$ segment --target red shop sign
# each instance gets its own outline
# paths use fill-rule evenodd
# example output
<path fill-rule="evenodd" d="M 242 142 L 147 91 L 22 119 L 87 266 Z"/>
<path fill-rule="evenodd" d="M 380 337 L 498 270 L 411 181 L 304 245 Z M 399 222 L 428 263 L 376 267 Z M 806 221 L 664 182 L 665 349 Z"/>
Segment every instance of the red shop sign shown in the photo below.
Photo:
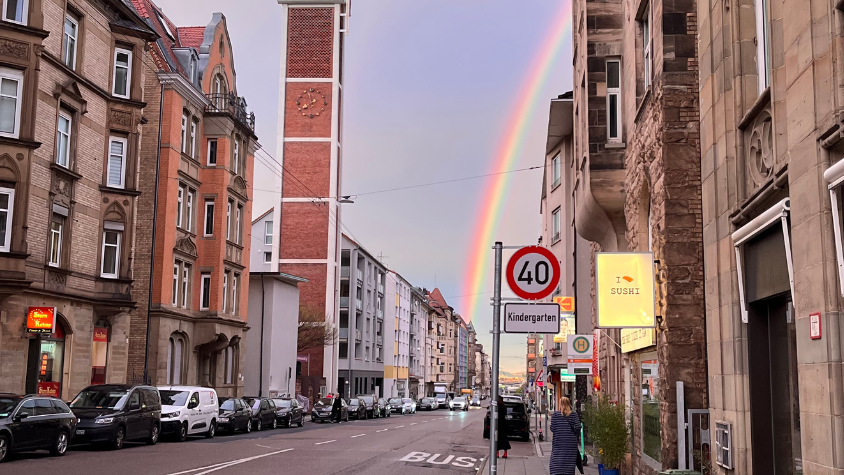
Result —
<path fill-rule="evenodd" d="M 37 395 L 49 396 L 58 398 L 60 394 L 60 382 L 39 382 L 37 386 Z"/>
<path fill-rule="evenodd" d="M 29 333 L 40 333 L 49 334 L 54 332 L 56 318 L 55 317 L 56 311 L 55 307 L 29 307 L 28 309 L 26 325 L 26 331 Z"/>
<path fill-rule="evenodd" d="M 93 334 L 93 342 L 101 342 L 108 343 L 108 328 L 95 327 Z"/>

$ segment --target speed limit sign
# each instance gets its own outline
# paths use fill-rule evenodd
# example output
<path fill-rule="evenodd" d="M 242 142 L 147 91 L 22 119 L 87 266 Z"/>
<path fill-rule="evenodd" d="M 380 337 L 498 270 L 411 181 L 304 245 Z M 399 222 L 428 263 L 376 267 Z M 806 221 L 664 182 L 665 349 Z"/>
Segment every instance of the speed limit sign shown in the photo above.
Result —
<path fill-rule="evenodd" d="M 560 266 L 558 261 L 551 251 L 543 247 L 535 246 L 529 246 L 520 249 L 511 257 L 507 265 L 506 276 L 509 287 L 517 296 L 527 300 L 539 300 L 552 294 L 557 287 L 560 279 Z"/>

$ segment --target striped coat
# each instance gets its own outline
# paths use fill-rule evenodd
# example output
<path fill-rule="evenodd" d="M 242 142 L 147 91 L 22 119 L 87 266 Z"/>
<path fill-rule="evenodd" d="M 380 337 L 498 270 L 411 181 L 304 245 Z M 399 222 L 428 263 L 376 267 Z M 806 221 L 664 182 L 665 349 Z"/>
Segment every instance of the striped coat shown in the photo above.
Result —
<path fill-rule="evenodd" d="M 568 417 L 559 412 L 555 412 L 552 416 L 551 425 L 550 429 L 553 435 L 552 453 L 550 459 L 550 475 L 574 475 L 576 470 L 576 464 L 581 426 L 578 414 L 573 411 Z"/>

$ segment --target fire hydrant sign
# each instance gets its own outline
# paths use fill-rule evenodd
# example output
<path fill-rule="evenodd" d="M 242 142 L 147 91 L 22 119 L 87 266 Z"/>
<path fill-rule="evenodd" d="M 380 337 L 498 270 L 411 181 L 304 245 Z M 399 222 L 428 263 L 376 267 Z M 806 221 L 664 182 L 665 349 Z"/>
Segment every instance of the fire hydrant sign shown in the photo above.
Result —
<path fill-rule="evenodd" d="M 560 278 L 560 263 L 550 250 L 537 246 L 527 246 L 516 251 L 508 262 L 506 270 L 506 277 L 509 287 L 518 297 L 528 300 L 539 300 L 551 295 L 558 286 Z"/>
<path fill-rule="evenodd" d="M 507 303 L 504 307 L 504 333 L 511 333 L 559 334 L 560 329 L 560 308 L 558 304 L 554 303 L 540 303 L 536 304 L 522 303 Z"/>
<path fill-rule="evenodd" d="M 581 375 L 588 375 L 592 374 L 593 368 L 593 335 L 589 334 L 587 335 L 577 335 L 569 336 L 567 341 L 568 357 L 568 363 L 567 370 L 568 374 Z"/>

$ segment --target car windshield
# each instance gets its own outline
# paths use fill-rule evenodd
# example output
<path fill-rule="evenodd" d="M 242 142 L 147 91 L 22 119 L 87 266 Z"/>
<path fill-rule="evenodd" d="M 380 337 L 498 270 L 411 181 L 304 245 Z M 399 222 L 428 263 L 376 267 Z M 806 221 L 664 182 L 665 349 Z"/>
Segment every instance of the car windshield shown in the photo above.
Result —
<path fill-rule="evenodd" d="M 465 403 L 465 398 L 461 397 L 457 397 L 453 399 L 454 402 L 461 403 Z"/>
<path fill-rule="evenodd" d="M 360 404 L 359 400 L 355 399 L 353 399 L 347 402 L 351 406 L 356 406 Z"/>
<path fill-rule="evenodd" d="M 222 402 L 220 406 L 220 410 L 224 410 L 233 411 L 235 410 L 235 404 L 233 399 L 227 399 Z M 162 395 L 162 401 L 163 399 L 163 393 Z"/>
<path fill-rule="evenodd" d="M 277 408 L 290 408 L 291 406 L 291 402 L 290 400 L 280 399 L 273 399 L 274 403 L 276 404 Z"/>
<path fill-rule="evenodd" d="M 333 398 L 323 398 L 321 399 L 315 403 L 315 407 L 330 406 L 334 405 L 333 404 L 334 400 Z"/>
<path fill-rule="evenodd" d="M 523 404 L 515 403 L 511 403 L 505 402 L 504 406 L 506 407 L 507 414 L 525 414 L 525 408 Z"/>
<path fill-rule="evenodd" d="M 161 405 L 180 406 L 185 406 L 190 395 L 190 391 L 168 390 L 160 390 L 159 393 L 161 397 Z"/>
<path fill-rule="evenodd" d="M 0 397 L 0 417 L 8 417 L 17 405 L 21 399 L 20 397 Z"/>
<path fill-rule="evenodd" d="M 370 396 L 362 396 L 361 398 L 363 399 L 366 404 L 372 404 L 374 400 L 374 398 Z"/>
<path fill-rule="evenodd" d="M 403 398 L 402 401 L 404 403 L 411 403 L 413 402 L 412 399 L 407 398 Z"/>
<path fill-rule="evenodd" d="M 108 409 L 121 409 L 129 393 L 127 389 L 104 390 L 95 389 L 91 390 L 82 390 L 70 404 L 70 408 L 85 408 Z"/>
<path fill-rule="evenodd" d="M 391 398 L 389 401 L 390 404 L 401 404 L 402 402 L 402 400 L 397 398 Z"/>
<path fill-rule="evenodd" d="M 257 407 L 260 403 L 260 399 L 254 398 L 244 398 L 244 400 L 249 406 L 253 408 Z"/>
<path fill-rule="evenodd" d="M 429 398 L 423 398 L 422 401 L 424 403 L 433 403 L 434 401 L 433 399 Z"/>

